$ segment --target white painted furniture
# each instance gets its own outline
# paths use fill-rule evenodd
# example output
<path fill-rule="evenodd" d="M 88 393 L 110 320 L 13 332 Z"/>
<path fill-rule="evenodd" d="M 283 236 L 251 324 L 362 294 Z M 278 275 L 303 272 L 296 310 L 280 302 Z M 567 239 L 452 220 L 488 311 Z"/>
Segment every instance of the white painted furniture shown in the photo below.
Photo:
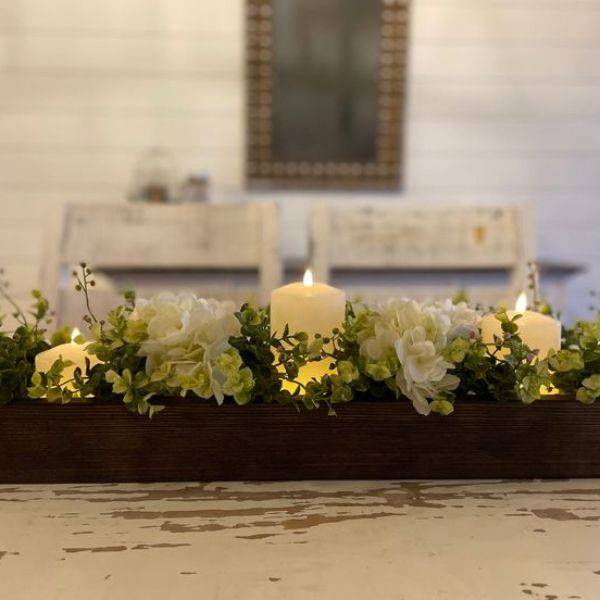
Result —
<path fill-rule="evenodd" d="M 179 600 L 217 599 L 222 600 L 388 600 L 393 599 L 414 600 L 596 600 L 600 594 L 598 543 L 600 479 L 567 479 L 558 481 L 343 481 L 179 483 L 56 485 L 13 485 L 0 487 L 0 528 L 2 532 L 0 594 L 6 600 L 130 600 L 164 600 L 168 595 Z M 160 436 L 160 424 L 151 433 Z"/>
<path fill-rule="evenodd" d="M 121 287 L 132 286 L 143 296 L 165 290 L 184 289 L 220 299 L 267 301 L 271 290 L 281 283 L 281 264 L 279 255 L 277 206 L 273 203 L 254 203 L 248 204 L 192 205 L 66 205 L 50 236 L 43 271 L 43 288 L 56 308 L 59 322 L 74 322 L 82 315 L 82 303 L 73 290 L 71 271 L 80 261 L 85 261 L 97 272 L 98 286 L 94 293 L 99 312 L 103 312 L 117 302 Z M 258 283 L 253 273 L 258 272 Z"/>
<path fill-rule="evenodd" d="M 336 271 L 343 271 L 349 285 L 342 285 L 352 294 L 368 301 L 393 294 L 421 297 L 449 296 L 461 288 L 460 274 L 499 270 L 508 270 L 509 284 L 502 289 L 477 286 L 470 290 L 472 300 L 489 304 L 501 301 L 510 301 L 525 284 L 528 261 L 535 258 L 535 240 L 527 209 L 520 206 L 428 206 L 372 204 L 331 205 L 319 204 L 312 208 L 310 222 L 311 260 L 317 280 L 328 282 Z M 398 284 L 400 274 L 406 279 L 407 272 L 415 281 L 419 272 L 422 285 Z"/>

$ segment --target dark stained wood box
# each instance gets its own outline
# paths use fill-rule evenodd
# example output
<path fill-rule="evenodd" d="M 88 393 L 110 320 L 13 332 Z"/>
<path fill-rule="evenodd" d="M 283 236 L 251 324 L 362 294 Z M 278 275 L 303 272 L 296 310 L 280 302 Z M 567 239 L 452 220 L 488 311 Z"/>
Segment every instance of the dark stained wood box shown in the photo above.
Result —
<path fill-rule="evenodd" d="M 328 416 L 326 410 L 297 412 L 294 408 L 259 404 L 241 407 L 180 399 L 167 400 L 167 409 L 151 420 L 131 414 L 117 400 L 62 406 L 22 400 L 0 409 L 0 483 L 134 482 L 220 480 L 253 480 L 449 478 L 535 478 L 600 477 L 600 406 L 584 406 L 573 400 L 554 398 L 530 405 L 476 401 L 457 403 L 456 412 L 447 417 L 417 415 L 407 401 L 356 402 L 338 407 L 338 417 Z"/>

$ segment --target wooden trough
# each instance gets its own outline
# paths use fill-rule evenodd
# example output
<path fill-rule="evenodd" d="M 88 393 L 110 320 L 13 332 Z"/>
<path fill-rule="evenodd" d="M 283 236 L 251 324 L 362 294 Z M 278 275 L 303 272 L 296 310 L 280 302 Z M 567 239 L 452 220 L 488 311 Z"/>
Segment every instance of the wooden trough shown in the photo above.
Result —
<path fill-rule="evenodd" d="M 297 412 L 293 407 L 259 404 L 240 407 L 188 399 L 166 399 L 167 408 L 152 420 L 129 413 L 118 399 L 63 406 L 23 400 L 0 409 L 0 483 L 130 482 L 236 480 L 525 478 L 600 477 L 600 407 L 582 405 L 572 399 L 555 397 L 527 406 L 516 403 L 495 403 L 488 401 L 458 401 L 454 414 L 444 417 L 433 414 L 426 418 L 415 413 L 408 401 L 359 401 L 337 407 L 337 417 L 328 416 L 326 410 Z"/>

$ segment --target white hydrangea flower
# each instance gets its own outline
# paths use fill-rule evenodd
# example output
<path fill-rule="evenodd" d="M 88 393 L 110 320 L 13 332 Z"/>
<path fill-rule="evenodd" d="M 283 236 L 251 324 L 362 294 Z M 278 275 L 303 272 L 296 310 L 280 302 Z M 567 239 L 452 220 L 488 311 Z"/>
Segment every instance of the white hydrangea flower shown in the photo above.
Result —
<path fill-rule="evenodd" d="M 359 335 L 360 353 L 367 361 L 367 373 L 377 380 L 393 381 L 399 390 L 412 401 L 414 407 L 420 414 L 427 414 L 431 411 L 430 401 L 457 388 L 460 379 L 448 372 L 455 366 L 444 358 L 444 351 L 452 341 L 459 337 L 472 338 L 479 335 L 479 315 L 464 303 L 454 305 L 451 301 L 420 304 L 410 299 L 392 299 L 377 307 L 368 320 L 366 326 Z"/>
<path fill-rule="evenodd" d="M 148 300 L 142 299 L 137 300 L 135 309 L 128 319 L 139 330 L 140 322 L 145 324 L 145 334 L 140 343 L 139 355 L 146 357 L 146 373 L 155 381 L 164 381 L 167 386 L 180 389 L 182 394 L 189 390 L 204 398 L 215 397 L 220 404 L 223 400 L 223 387 L 229 388 L 233 377 L 238 378 L 242 360 L 230 361 L 224 360 L 224 355 L 237 355 L 237 351 L 230 346 L 229 338 L 240 334 L 240 325 L 235 315 L 234 303 L 201 298 L 189 293 L 174 294 L 162 293 Z"/>

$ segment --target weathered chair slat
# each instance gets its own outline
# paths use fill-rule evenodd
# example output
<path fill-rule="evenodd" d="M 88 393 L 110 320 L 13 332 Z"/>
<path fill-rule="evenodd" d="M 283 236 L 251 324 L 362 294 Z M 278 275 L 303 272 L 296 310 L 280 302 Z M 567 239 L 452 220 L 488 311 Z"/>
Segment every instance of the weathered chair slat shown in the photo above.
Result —
<path fill-rule="evenodd" d="M 70 302 L 62 292 L 68 288 L 68 273 L 73 266 L 84 259 L 99 272 L 149 270 L 163 272 L 226 271 L 257 271 L 258 279 L 251 296 L 263 302 L 267 301 L 271 290 L 281 282 L 281 265 L 279 253 L 277 209 L 275 203 L 249 203 L 245 204 L 156 206 L 150 205 L 67 205 L 53 233 L 44 269 L 44 288 L 59 311 L 59 317 L 64 317 Z M 115 301 L 119 290 L 108 274 L 100 277 L 99 295 L 105 304 L 109 295 Z M 196 292 L 226 297 L 233 286 L 208 283 L 204 292 L 201 281 L 197 280 Z M 222 288 L 223 294 L 213 292 Z"/>
<path fill-rule="evenodd" d="M 314 207 L 311 216 L 311 244 L 313 252 L 313 264 L 319 281 L 328 281 L 333 271 L 353 269 L 364 270 L 465 270 L 502 269 L 511 272 L 511 293 L 523 284 L 527 262 L 534 258 L 534 241 L 528 230 L 527 212 L 521 206 L 448 206 L 438 207 L 392 206 L 383 203 L 378 205 L 328 206 L 321 204 Z M 373 286 L 372 292 L 377 296 L 383 291 Z"/>

